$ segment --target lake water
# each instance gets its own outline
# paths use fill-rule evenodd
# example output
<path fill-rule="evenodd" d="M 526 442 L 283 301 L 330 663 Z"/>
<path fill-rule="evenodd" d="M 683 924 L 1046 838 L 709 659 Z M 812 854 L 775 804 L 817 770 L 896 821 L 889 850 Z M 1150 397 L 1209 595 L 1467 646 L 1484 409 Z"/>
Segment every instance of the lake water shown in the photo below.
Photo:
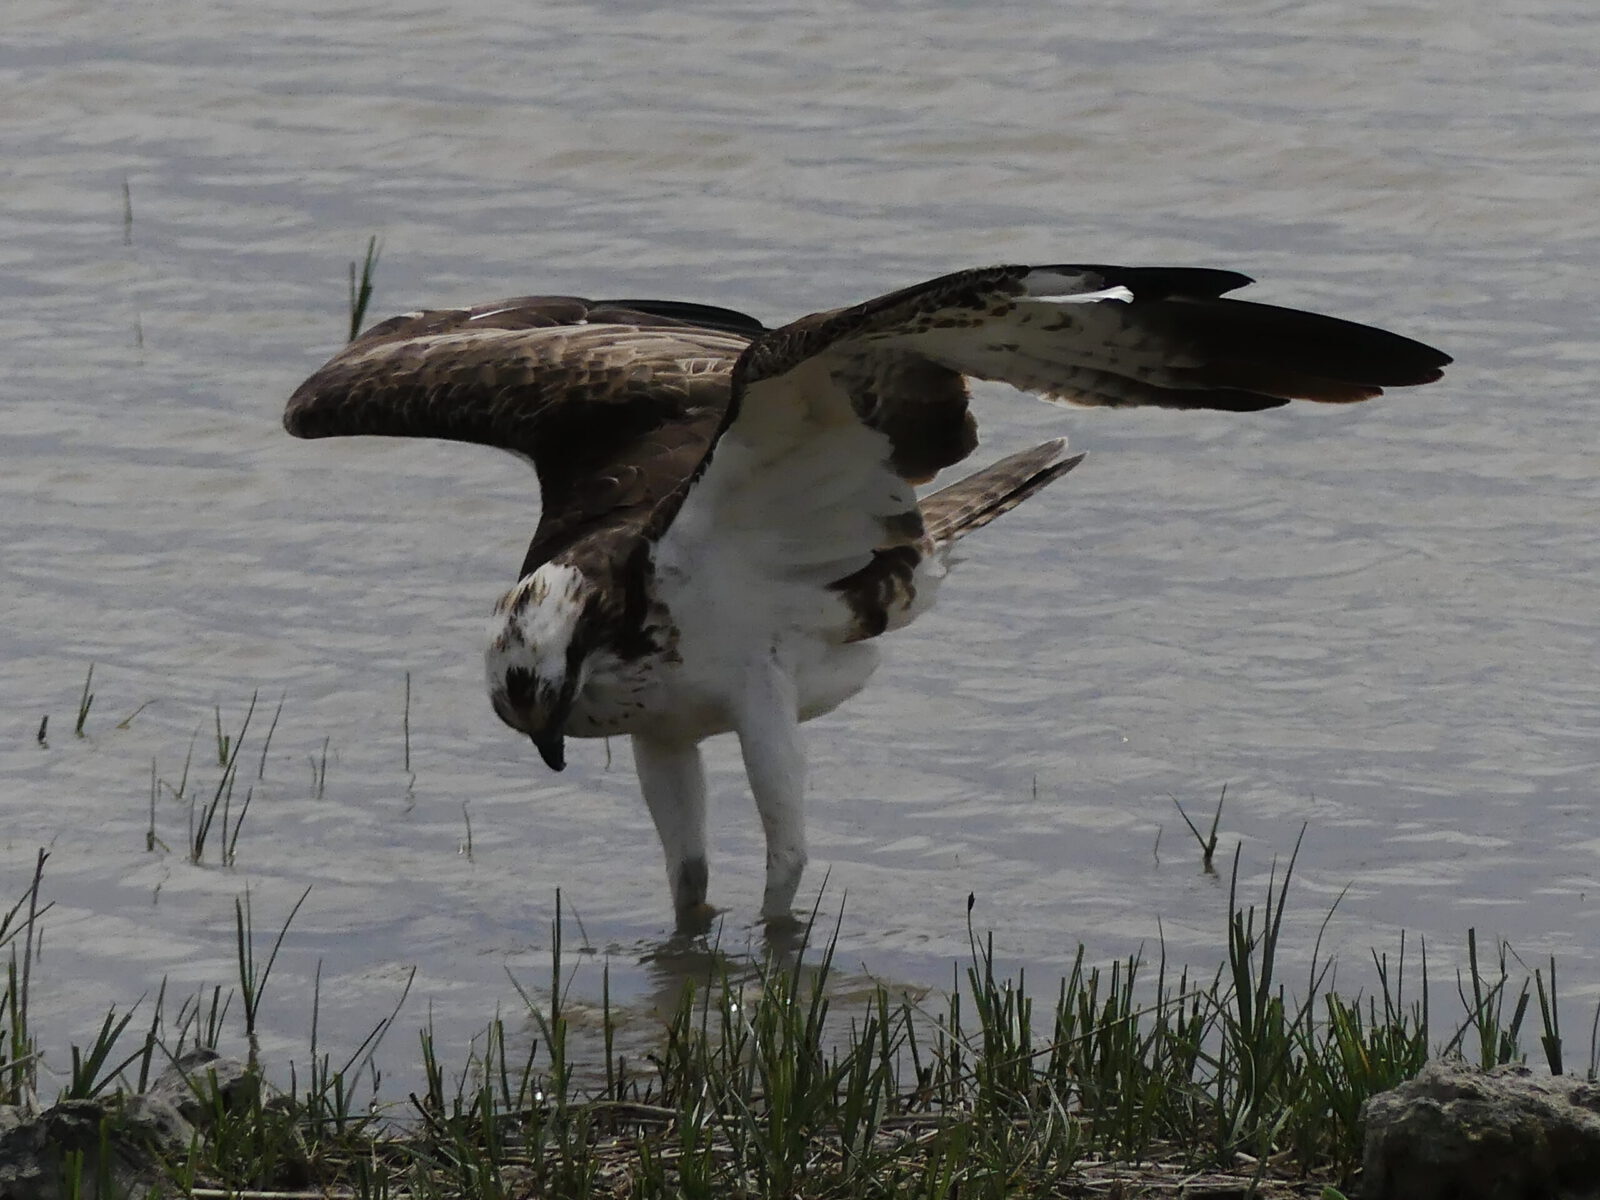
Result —
<path fill-rule="evenodd" d="M 1327 908 L 1344 893 L 1325 940 L 1357 987 L 1369 952 L 1421 934 L 1443 983 L 1472 926 L 1536 963 L 1557 956 L 1577 1042 L 1600 993 L 1600 486 L 1595 279 L 1600 278 L 1600 24 L 1586 3 L 1091 3 L 814 5 L 236 2 L 9 0 L 0 49 L 0 613 L 0 901 L 22 895 L 40 847 L 50 849 L 34 1007 L 55 1070 L 112 1003 L 232 981 L 234 903 L 247 892 L 263 939 L 309 886 L 264 1004 L 268 1054 L 302 1059 L 319 962 L 324 1045 L 352 1047 L 417 971 L 388 1064 L 402 1075 L 430 1009 L 447 1054 L 544 974 L 558 888 L 570 939 L 602 950 L 626 1004 L 669 1003 L 675 987 L 659 851 L 621 746 L 577 742 L 560 778 L 491 715 L 480 681 L 483 617 L 520 562 L 538 500 L 524 465 L 486 450 L 420 443 L 294 442 L 278 426 L 283 398 L 344 339 L 348 264 L 376 233 L 384 243 L 371 315 L 529 292 L 681 296 L 781 320 L 965 266 L 1001 261 L 1170 263 L 1235 267 L 1263 280 L 1251 295 L 1392 326 L 1457 355 L 1446 382 L 1356 408 L 1249 415 L 1056 411 L 999 388 L 981 389 L 987 454 L 1062 430 L 1092 455 L 1079 472 L 971 541 L 934 614 L 897 638 L 874 688 L 811 728 L 813 871 L 827 912 L 844 905 L 838 961 L 860 975 L 937 987 L 966 952 L 965 904 L 1011 965 L 1051 979 L 1082 940 L 1097 959 L 1154 949 L 1209 969 L 1221 958 L 1227 883 L 1204 875 L 1172 799 L 1204 823 L 1226 784 L 1220 839 L 1256 900 L 1306 824 L 1287 936 L 1301 966 Z M 713 899 L 728 908 L 725 945 L 751 940 L 763 851 L 732 746 L 715 745 Z M 219 778 L 215 723 L 234 736 L 257 693 L 230 814 L 253 788 L 232 868 L 186 860 L 191 795 L 209 801 Z M 89 664 L 95 698 L 81 739 L 72 730 Z"/>

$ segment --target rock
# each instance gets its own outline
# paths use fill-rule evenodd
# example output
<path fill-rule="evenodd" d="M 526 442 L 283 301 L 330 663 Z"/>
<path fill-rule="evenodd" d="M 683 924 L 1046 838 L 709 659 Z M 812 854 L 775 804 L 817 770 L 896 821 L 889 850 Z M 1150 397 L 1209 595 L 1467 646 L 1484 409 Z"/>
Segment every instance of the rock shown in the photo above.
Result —
<path fill-rule="evenodd" d="M 14 1128 L 36 1118 L 38 1114 L 38 1110 L 30 1106 L 20 1105 L 0 1105 L 0 1134 L 4 1134 Z"/>
<path fill-rule="evenodd" d="M 178 1057 L 144 1095 L 108 1095 L 93 1099 L 62 1101 L 42 1112 L 32 1107 L 0 1106 L 0 1200 L 124 1200 L 169 1195 L 174 1191 L 163 1163 L 183 1160 L 197 1139 L 211 1133 L 219 1113 L 236 1113 L 258 1102 L 261 1080 L 246 1064 L 223 1058 L 210 1049 L 193 1049 Z M 291 1186 L 308 1178 L 304 1162 L 288 1159 L 278 1169 Z"/>
<path fill-rule="evenodd" d="M 164 1193 L 163 1160 L 180 1158 L 189 1151 L 199 1126 L 215 1116 L 214 1104 L 202 1103 L 185 1081 L 185 1074 L 196 1081 L 203 1095 L 220 1095 L 225 1108 L 250 1099 L 256 1082 L 244 1067 L 206 1051 L 190 1051 L 146 1095 L 64 1100 L 43 1112 L 19 1107 L 0 1108 L 0 1200 L 61 1200 L 74 1193 L 83 1200 L 110 1200 Z M 76 1193 L 68 1182 L 76 1174 Z M 181 1110 L 186 1106 L 194 1115 L 193 1120 Z"/>
<path fill-rule="evenodd" d="M 224 1111 L 231 1112 L 250 1105 L 259 1094 L 259 1076 L 244 1063 L 223 1057 L 212 1049 L 196 1048 L 185 1052 L 172 1062 L 151 1087 L 147 1095 L 170 1102 L 187 1121 L 202 1129 L 208 1129 L 214 1122 L 217 1111 L 213 1097 L 219 1097 Z"/>
<path fill-rule="evenodd" d="M 195 1126 L 169 1101 L 159 1096 L 147 1094 L 128 1097 L 122 1101 L 120 1116 L 122 1129 L 130 1136 L 137 1136 L 166 1156 L 181 1156 L 190 1150 L 196 1133 Z"/>
<path fill-rule="evenodd" d="M 1600 1086 L 1567 1076 L 1545 1077 L 1518 1063 L 1482 1072 L 1459 1062 L 1435 1061 L 1426 1065 L 1416 1078 L 1366 1102 L 1362 1200 L 1600 1200 Z"/>
<path fill-rule="evenodd" d="M 126 1125 L 116 1101 L 67 1100 L 0 1133 L 0 1200 L 59 1200 L 74 1193 L 82 1200 L 118 1200 L 126 1196 L 145 1196 L 161 1179 L 160 1163 L 146 1132 Z M 75 1193 L 67 1185 L 75 1172 L 77 1188 Z M 80 1164 L 75 1171 L 68 1165 L 76 1158 Z"/>

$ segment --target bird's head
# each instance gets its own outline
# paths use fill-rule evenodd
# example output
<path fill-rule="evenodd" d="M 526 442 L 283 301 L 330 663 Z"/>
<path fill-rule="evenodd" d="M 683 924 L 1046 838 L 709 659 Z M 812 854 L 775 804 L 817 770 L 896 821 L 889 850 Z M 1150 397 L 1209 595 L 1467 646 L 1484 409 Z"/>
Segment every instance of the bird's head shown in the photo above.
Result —
<path fill-rule="evenodd" d="M 582 572 L 572 565 L 547 563 L 523 579 L 496 604 L 486 656 L 487 682 L 495 712 L 507 725 L 529 736 L 550 768 L 557 771 L 564 769 L 564 731 L 574 700 L 586 682 L 588 641 L 585 626 L 595 588 Z"/>

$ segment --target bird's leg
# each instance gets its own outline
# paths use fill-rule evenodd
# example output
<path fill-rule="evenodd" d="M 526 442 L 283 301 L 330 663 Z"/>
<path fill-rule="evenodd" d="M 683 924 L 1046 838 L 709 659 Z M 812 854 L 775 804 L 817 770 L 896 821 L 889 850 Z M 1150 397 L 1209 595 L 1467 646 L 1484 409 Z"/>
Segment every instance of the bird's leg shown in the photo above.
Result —
<path fill-rule="evenodd" d="M 660 740 L 634 734 L 631 740 L 641 789 L 662 844 L 679 932 L 704 933 L 715 913 L 706 902 L 708 875 L 706 852 L 706 790 L 702 758 L 697 743 Z"/>
<path fill-rule="evenodd" d="M 796 688 L 791 677 L 769 653 L 751 666 L 737 725 L 743 759 L 766 837 L 766 880 L 761 916 L 768 921 L 792 921 L 791 906 L 807 862 L 804 814 L 805 761 L 801 739 Z"/>

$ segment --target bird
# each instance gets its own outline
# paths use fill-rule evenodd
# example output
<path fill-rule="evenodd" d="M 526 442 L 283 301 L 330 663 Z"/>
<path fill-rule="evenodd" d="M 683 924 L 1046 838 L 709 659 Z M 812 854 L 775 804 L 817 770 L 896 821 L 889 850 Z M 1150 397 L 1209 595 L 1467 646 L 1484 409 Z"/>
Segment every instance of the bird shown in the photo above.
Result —
<path fill-rule="evenodd" d="M 704 932 L 718 911 L 708 903 L 707 790 L 700 743 L 716 734 L 735 734 L 767 846 L 760 917 L 768 927 L 796 920 L 792 908 L 807 860 L 803 723 L 831 711 L 862 690 L 879 664 L 878 640 L 927 612 L 948 569 L 951 547 L 1079 465 L 1063 438 L 1040 443 L 919 499 L 917 488 L 973 453 L 978 441 L 967 381 L 997 381 L 1058 404 L 1255 412 L 1301 401 L 1344 405 L 1440 378 L 1449 355 L 1373 325 L 1231 297 L 1253 279 L 1228 269 L 1091 265 L 992 266 L 963 270 L 774 327 L 735 310 L 690 301 L 527 296 L 468 307 L 413 311 L 377 324 L 345 346 L 292 393 L 283 420 L 294 437 L 367 436 L 436 438 L 498 447 L 530 461 L 538 477 L 539 517 L 515 583 L 492 608 L 484 659 L 492 709 L 557 772 L 566 766 L 566 739 L 629 735 L 642 796 L 661 842 L 677 931 Z"/>

